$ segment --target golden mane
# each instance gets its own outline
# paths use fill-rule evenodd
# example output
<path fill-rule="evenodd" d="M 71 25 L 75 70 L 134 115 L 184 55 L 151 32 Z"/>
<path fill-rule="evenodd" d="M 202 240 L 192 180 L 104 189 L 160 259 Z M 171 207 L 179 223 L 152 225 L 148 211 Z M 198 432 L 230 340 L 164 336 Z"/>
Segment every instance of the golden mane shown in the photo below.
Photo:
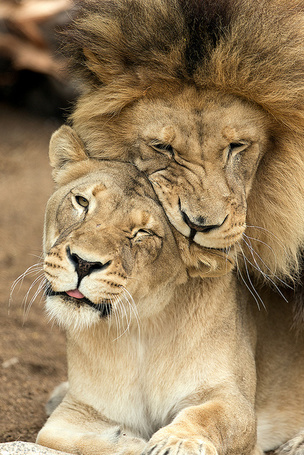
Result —
<path fill-rule="evenodd" d="M 193 86 L 200 90 L 213 90 L 220 93 L 234 95 L 261 107 L 273 119 L 272 140 L 273 147 L 260 163 L 248 201 L 246 236 L 257 239 L 251 241 L 260 260 L 259 267 L 266 274 L 273 274 L 280 279 L 295 279 L 299 270 L 299 259 L 304 243 L 304 161 L 304 0 L 261 0 L 257 1 L 247 0 L 117 0 L 92 1 L 81 1 L 78 17 L 65 33 L 67 50 L 71 58 L 73 68 L 81 79 L 83 92 L 71 117 L 76 129 L 82 123 L 84 129 L 96 139 L 99 148 L 104 143 L 98 143 L 98 131 L 93 132 L 97 121 L 106 124 L 106 119 L 119 116 L 127 106 L 142 98 L 149 100 L 161 98 L 164 93 L 176 93 L 185 86 Z M 256 264 L 252 263 L 251 272 L 255 273 Z M 85 143 L 90 141 L 83 137 Z"/>

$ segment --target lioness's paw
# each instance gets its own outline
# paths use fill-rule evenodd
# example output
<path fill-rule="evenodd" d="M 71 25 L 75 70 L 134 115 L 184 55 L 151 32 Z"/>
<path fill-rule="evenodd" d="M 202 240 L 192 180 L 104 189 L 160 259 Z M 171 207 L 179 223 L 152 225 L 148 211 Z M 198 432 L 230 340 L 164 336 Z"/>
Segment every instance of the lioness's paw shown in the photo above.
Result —
<path fill-rule="evenodd" d="M 113 429 L 113 431 L 110 430 L 99 435 L 94 433 L 86 433 L 82 435 L 77 444 L 75 453 L 83 455 L 141 455 L 145 448 L 147 443 L 142 439 L 130 436 L 122 432 L 118 427 Z"/>
<path fill-rule="evenodd" d="M 146 441 L 140 438 L 135 437 L 124 432 L 121 432 L 117 446 L 115 452 L 116 455 L 140 455 L 144 452 L 147 445 Z"/>
<path fill-rule="evenodd" d="M 303 430 L 294 437 L 281 446 L 275 451 L 275 455 L 303 455 L 304 453 L 304 430 Z"/>
<path fill-rule="evenodd" d="M 183 438 L 173 435 L 162 438 L 158 435 L 159 431 L 149 442 L 143 454 L 144 455 L 217 455 L 217 451 L 215 447 L 209 440 L 202 438 L 197 438 L 191 437 L 187 438 Z"/>

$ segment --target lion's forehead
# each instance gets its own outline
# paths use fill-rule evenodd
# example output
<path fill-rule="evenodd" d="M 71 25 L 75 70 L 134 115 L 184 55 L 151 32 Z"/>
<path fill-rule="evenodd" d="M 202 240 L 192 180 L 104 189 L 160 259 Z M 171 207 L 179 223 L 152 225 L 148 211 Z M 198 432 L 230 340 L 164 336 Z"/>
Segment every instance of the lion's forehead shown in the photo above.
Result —
<path fill-rule="evenodd" d="M 190 158 L 210 158 L 208 152 L 212 153 L 227 146 L 231 142 L 241 140 L 260 141 L 264 142 L 267 138 L 270 121 L 265 113 L 259 107 L 237 98 L 223 96 L 219 99 L 198 94 L 192 99 L 188 92 L 188 100 L 181 96 L 173 98 L 169 101 L 163 100 L 154 101 L 153 103 L 139 102 L 136 108 L 137 112 L 136 119 L 137 134 L 145 140 L 158 139 L 171 144 L 181 154 L 185 153 Z"/>

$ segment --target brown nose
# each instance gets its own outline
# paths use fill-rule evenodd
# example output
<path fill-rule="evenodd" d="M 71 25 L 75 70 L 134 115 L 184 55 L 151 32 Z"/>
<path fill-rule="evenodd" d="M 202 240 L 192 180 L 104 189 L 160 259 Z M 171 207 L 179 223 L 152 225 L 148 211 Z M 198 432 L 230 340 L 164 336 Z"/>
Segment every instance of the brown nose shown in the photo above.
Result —
<path fill-rule="evenodd" d="M 71 251 L 69 247 L 66 248 L 67 255 L 70 261 L 71 261 L 74 266 L 78 276 L 78 286 L 83 278 L 88 275 L 95 271 L 99 271 L 103 270 L 109 266 L 111 262 L 111 261 L 105 262 L 107 263 L 95 262 L 90 262 L 85 260 L 75 253 L 71 253 Z"/>

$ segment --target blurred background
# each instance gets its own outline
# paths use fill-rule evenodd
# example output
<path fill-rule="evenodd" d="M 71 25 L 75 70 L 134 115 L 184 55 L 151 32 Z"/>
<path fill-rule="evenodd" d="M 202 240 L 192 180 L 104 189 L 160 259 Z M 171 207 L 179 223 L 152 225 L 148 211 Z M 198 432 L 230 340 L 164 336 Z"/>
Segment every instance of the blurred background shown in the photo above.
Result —
<path fill-rule="evenodd" d="M 76 95 L 76 90 L 69 78 L 65 60 L 60 51 L 60 29 L 70 22 L 75 11 L 71 0 L 1 0 L 0 7 L 0 99 L 15 106 L 25 108 L 31 112 L 40 115 L 61 117 Z"/>
<path fill-rule="evenodd" d="M 69 75 L 66 61 L 61 53 L 60 30 L 72 20 L 75 9 L 71 0 L 0 0 L 0 218 L 0 434 L 0 442 L 19 440 L 34 441 L 46 418 L 44 406 L 53 387 L 66 379 L 65 340 L 64 334 L 55 326 L 47 320 L 44 310 L 42 260 L 42 241 L 44 210 L 48 198 L 54 189 L 48 159 L 48 145 L 51 135 L 66 119 L 77 96 L 77 90 Z"/>

